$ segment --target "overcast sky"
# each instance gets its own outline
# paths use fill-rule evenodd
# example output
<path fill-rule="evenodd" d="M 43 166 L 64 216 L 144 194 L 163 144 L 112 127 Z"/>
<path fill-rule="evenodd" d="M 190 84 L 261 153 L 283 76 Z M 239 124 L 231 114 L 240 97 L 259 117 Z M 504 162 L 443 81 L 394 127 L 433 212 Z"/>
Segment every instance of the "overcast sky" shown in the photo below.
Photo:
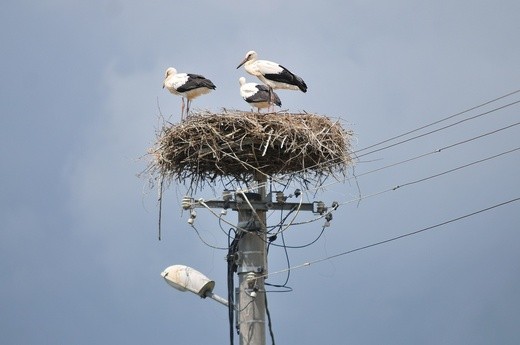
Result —
<path fill-rule="evenodd" d="M 249 110 L 238 91 L 238 77 L 256 80 L 236 67 L 248 50 L 255 49 L 260 57 L 281 63 L 306 80 L 309 92 L 279 91 L 285 110 L 313 112 L 340 119 L 345 127 L 355 132 L 354 149 L 360 149 L 520 89 L 519 1 L 201 1 L 148 1 L 6 0 L 0 12 L 0 153 L 2 158 L 0 205 L 0 344 L 227 344 L 228 338 L 227 310 L 218 304 L 172 290 L 160 277 L 161 270 L 174 263 L 193 266 L 216 281 L 215 293 L 226 296 L 225 252 L 205 247 L 188 224 L 178 205 L 184 188 L 173 185 L 166 191 L 163 209 L 163 241 L 158 241 L 156 191 L 149 188 L 148 178 L 135 176 L 145 169 L 149 158 L 144 156 L 155 140 L 159 113 L 178 121 L 181 100 L 161 88 L 165 69 L 172 66 L 183 72 L 203 74 L 216 84 L 217 90 L 194 101 L 192 107 L 217 111 L 223 107 Z M 268 294 L 276 343 L 280 344 L 520 344 L 520 203 L 516 202 L 413 236 L 292 271 L 289 283 L 294 292 Z M 433 175 L 519 147 L 519 126 L 358 179 L 359 191 L 354 181 L 333 184 L 320 194 L 306 194 L 307 199 L 342 202 L 324 236 L 311 247 L 289 251 L 291 266 L 319 259 L 440 223 L 520 197 L 519 151 L 361 201 L 359 205 L 347 201 Z M 359 174 L 456 143 L 518 122 L 520 106 L 516 104 L 421 138 L 359 158 L 354 173 Z M 212 214 L 199 210 L 196 224 L 208 242 L 223 247 L 227 243 Z M 300 245 L 316 238 L 322 221 L 287 230 L 286 244 Z M 429 130 L 520 100 L 520 92 L 434 127 Z M 268 259 L 271 272 L 288 267 L 282 250 L 273 248 Z M 198 192 L 194 197 L 213 198 L 211 189 Z M 284 273 L 268 278 L 273 284 L 285 281 Z M 237 216 L 230 211 L 226 218 L 233 223 Z M 311 214 L 301 214 L 299 220 L 313 219 Z"/>

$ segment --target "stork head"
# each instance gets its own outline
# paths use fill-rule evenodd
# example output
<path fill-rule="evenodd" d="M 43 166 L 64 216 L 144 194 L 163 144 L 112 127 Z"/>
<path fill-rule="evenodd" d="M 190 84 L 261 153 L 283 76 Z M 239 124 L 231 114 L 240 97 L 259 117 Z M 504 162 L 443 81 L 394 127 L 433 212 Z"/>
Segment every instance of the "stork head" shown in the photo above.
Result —
<path fill-rule="evenodd" d="M 163 83 L 163 89 L 165 86 L 165 82 L 167 78 L 171 75 L 175 75 L 177 72 L 175 68 L 171 67 L 170 67 L 166 69 L 165 74 L 165 75 Z"/>
<path fill-rule="evenodd" d="M 241 67 L 244 64 L 249 61 L 255 61 L 257 58 L 257 54 L 255 51 L 251 50 L 252 51 L 247 52 L 245 57 L 243 61 L 237 66 L 237 69 Z"/>
<path fill-rule="evenodd" d="M 239 79 L 239 83 L 241 86 L 245 84 L 246 82 L 246 81 L 245 77 L 240 77 Z"/>

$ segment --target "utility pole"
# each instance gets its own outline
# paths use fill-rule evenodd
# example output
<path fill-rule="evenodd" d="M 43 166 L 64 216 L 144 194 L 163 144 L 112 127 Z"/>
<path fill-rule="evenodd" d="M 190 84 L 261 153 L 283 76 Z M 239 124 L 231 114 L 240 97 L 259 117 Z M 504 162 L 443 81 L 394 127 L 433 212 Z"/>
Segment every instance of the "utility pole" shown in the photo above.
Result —
<path fill-rule="evenodd" d="M 310 211 L 316 214 L 325 215 L 326 221 L 330 220 L 332 216 L 323 202 L 317 201 L 311 203 L 295 202 L 286 202 L 287 197 L 281 192 L 275 192 L 276 200 L 272 202 L 273 194 L 266 194 L 267 179 L 265 175 L 258 174 L 254 176 L 258 187 L 256 193 L 237 191 L 234 195 L 234 200 L 229 191 L 226 191 L 223 200 L 195 200 L 189 197 L 183 198 L 183 208 L 187 210 L 194 208 L 212 208 L 231 209 L 238 212 L 237 234 L 238 242 L 238 249 L 233 259 L 236 265 L 239 284 L 235 292 L 235 308 L 237 326 L 239 333 L 240 345 L 266 345 L 266 303 L 265 278 L 268 274 L 267 255 L 267 245 L 266 212 L 274 210 L 287 211 Z M 297 189 L 294 196 L 299 196 L 301 192 Z M 337 203 L 333 203 L 332 208 L 337 209 Z"/>
<path fill-rule="evenodd" d="M 264 277 L 267 273 L 267 248 L 266 223 L 266 211 L 258 209 L 251 210 L 250 206 L 244 201 L 238 211 L 238 231 L 247 231 L 240 239 L 238 245 L 238 267 L 237 271 L 239 279 L 238 296 L 238 323 L 240 339 L 240 345 L 265 345 L 265 323 L 266 314 Z M 258 194 L 248 194 L 243 196 L 265 203 L 266 199 L 265 187 L 266 181 L 265 176 L 257 176 L 256 181 L 258 185 Z"/>

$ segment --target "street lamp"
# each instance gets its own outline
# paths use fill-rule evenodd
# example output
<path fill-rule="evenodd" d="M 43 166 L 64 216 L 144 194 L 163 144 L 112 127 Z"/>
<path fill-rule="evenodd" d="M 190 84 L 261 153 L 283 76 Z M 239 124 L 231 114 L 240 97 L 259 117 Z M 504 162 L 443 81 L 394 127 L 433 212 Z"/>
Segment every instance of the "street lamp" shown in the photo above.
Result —
<path fill-rule="evenodd" d="M 202 298 L 208 297 L 228 307 L 228 301 L 221 297 L 213 293 L 215 282 L 193 268 L 183 265 L 173 265 L 166 268 L 161 274 L 161 275 L 169 285 L 180 291 L 189 291 L 196 294 Z"/>

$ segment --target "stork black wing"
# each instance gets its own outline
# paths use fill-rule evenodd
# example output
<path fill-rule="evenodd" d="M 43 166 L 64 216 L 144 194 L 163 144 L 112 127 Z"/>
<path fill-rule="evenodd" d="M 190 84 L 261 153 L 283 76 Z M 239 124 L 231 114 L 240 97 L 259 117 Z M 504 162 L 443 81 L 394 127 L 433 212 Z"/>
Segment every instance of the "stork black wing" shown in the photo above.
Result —
<path fill-rule="evenodd" d="M 271 74 L 266 74 L 263 76 L 267 79 L 278 82 L 282 82 L 288 84 L 297 86 L 302 92 L 306 92 L 307 90 L 307 86 L 303 80 L 303 79 L 298 76 L 294 74 L 284 67 L 280 65 L 281 69 L 283 70 L 279 73 Z"/>
<path fill-rule="evenodd" d="M 258 90 L 255 94 L 251 96 L 246 99 L 247 102 L 250 103 L 269 102 L 269 89 L 267 86 L 259 84 L 260 85 L 256 85 L 257 90 Z M 280 99 L 278 95 L 273 91 L 271 91 L 272 93 L 272 100 L 275 105 L 280 106 L 282 104 Z"/>
<path fill-rule="evenodd" d="M 205 88 L 212 89 L 216 89 L 216 86 L 208 79 L 201 75 L 193 74 L 186 74 L 188 75 L 188 79 L 185 84 L 184 84 L 178 88 L 177 89 L 178 92 L 184 92 L 204 87 Z"/>

